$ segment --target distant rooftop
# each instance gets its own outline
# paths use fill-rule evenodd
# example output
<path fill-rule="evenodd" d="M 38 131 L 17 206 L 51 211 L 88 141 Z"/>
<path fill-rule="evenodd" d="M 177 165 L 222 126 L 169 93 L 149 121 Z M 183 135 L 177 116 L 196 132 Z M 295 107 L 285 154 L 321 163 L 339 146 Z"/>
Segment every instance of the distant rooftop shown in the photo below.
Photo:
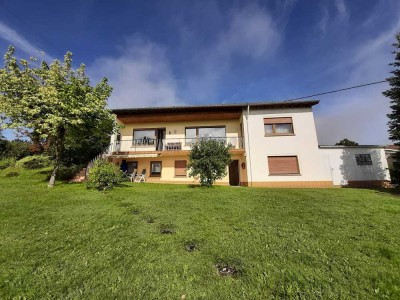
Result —
<path fill-rule="evenodd" d="M 337 145 L 319 145 L 319 148 L 328 149 L 332 149 L 349 148 L 385 148 L 385 146 L 381 145 L 355 145 L 351 146 Z"/>
<path fill-rule="evenodd" d="M 152 113 L 175 112 L 196 112 L 217 111 L 221 111 L 222 108 L 225 111 L 240 111 L 244 108 L 248 107 L 252 109 L 258 109 L 281 108 L 288 108 L 311 107 L 319 103 L 319 100 L 305 100 L 303 101 L 290 101 L 268 102 L 246 102 L 242 103 L 220 104 L 200 105 L 178 106 L 154 107 L 127 108 L 119 109 L 111 109 L 112 112 L 118 115 L 128 115 L 137 114 Z"/>

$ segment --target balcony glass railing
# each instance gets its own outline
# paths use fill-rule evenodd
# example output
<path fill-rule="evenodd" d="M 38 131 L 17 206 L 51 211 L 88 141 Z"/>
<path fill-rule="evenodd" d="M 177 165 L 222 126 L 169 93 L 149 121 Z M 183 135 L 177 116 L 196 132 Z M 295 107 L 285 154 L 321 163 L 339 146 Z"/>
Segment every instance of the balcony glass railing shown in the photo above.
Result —
<path fill-rule="evenodd" d="M 120 152 L 126 152 L 149 151 L 169 151 L 190 150 L 191 146 L 199 140 L 198 138 L 167 138 L 163 139 L 147 138 L 138 139 L 126 140 L 117 141 L 110 145 L 109 153 Z M 243 149 L 242 137 L 210 137 L 201 139 L 211 139 L 223 141 L 225 145 L 230 145 L 232 149 Z"/>

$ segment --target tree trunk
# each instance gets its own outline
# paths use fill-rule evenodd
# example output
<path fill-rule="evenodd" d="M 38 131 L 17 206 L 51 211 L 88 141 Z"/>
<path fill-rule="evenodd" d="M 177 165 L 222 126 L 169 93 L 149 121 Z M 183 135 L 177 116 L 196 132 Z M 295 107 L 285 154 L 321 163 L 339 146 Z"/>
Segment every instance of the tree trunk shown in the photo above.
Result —
<path fill-rule="evenodd" d="M 55 165 L 48 184 L 48 187 L 53 187 L 55 183 L 56 178 L 60 165 L 63 152 L 64 148 L 65 130 L 66 129 L 62 126 L 57 129 L 57 134 L 55 142 L 56 146 L 55 155 Z"/>

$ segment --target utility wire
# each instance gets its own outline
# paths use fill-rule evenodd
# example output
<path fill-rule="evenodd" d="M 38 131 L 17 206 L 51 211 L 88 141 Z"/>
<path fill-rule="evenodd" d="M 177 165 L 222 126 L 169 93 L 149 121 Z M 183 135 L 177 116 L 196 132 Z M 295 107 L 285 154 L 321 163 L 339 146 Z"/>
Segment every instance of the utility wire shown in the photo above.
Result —
<path fill-rule="evenodd" d="M 282 102 L 287 102 L 309 98 L 322 95 L 334 93 L 347 90 L 354 89 L 371 85 L 379 84 L 382 83 L 387 82 L 386 80 L 382 80 L 382 81 L 373 82 L 355 86 L 344 88 L 336 90 L 328 91 L 329 92 L 324 92 L 307 96 L 300 97 L 291 99 L 285 100 Z"/>

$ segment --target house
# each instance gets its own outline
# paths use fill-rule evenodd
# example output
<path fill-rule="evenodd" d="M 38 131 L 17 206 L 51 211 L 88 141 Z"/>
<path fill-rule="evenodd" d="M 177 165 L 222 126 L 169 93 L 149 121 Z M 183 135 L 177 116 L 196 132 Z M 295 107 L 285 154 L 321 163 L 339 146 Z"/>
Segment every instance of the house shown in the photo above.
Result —
<path fill-rule="evenodd" d="M 359 188 L 366 187 L 385 187 L 390 181 L 388 162 L 386 158 L 384 146 L 372 145 L 348 146 L 338 146 L 320 146 L 324 161 L 329 162 L 329 168 L 331 172 L 332 180 L 334 186 L 343 186 Z"/>
<path fill-rule="evenodd" d="M 396 145 L 387 145 L 385 148 L 385 152 L 389 169 L 393 169 L 394 168 L 393 164 L 395 163 L 393 162 L 397 162 L 396 156 L 400 149 L 400 147 Z"/>
<path fill-rule="evenodd" d="M 216 183 L 223 185 L 237 185 L 257 187 L 328 187 L 361 181 L 376 186 L 388 180 L 387 164 L 381 155 L 372 154 L 377 148 L 370 147 L 347 149 L 319 147 L 312 108 L 320 102 L 316 100 L 301 101 L 245 103 L 214 105 L 113 109 L 117 121 L 121 126 L 119 133 L 112 136 L 108 157 L 113 163 L 120 164 L 125 160 L 128 164 L 128 173 L 136 169 L 140 172 L 146 169 L 146 182 L 179 183 L 188 184 L 198 182 L 198 178 L 190 178 L 186 168 L 191 144 L 202 138 L 211 138 L 221 140 L 231 145 L 232 162 L 228 169 L 228 175 Z M 345 168 L 339 166 L 344 162 L 354 169 L 363 168 L 367 170 L 341 173 Z M 372 159 L 374 168 L 370 170 L 370 165 L 357 165 L 359 159 Z M 348 152 L 352 159 L 340 156 L 343 151 Z M 378 165 L 382 170 L 378 172 Z"/>

